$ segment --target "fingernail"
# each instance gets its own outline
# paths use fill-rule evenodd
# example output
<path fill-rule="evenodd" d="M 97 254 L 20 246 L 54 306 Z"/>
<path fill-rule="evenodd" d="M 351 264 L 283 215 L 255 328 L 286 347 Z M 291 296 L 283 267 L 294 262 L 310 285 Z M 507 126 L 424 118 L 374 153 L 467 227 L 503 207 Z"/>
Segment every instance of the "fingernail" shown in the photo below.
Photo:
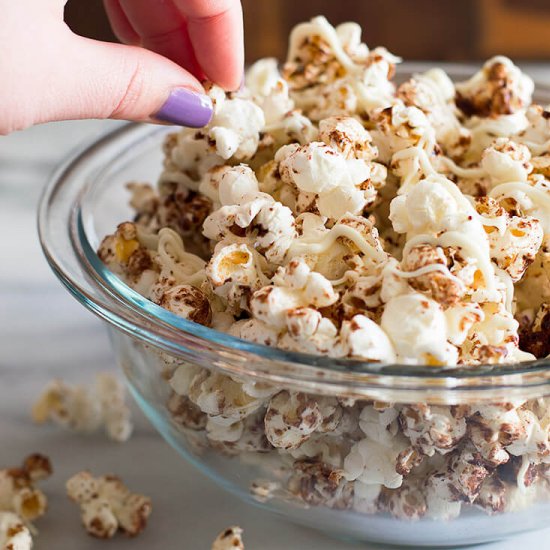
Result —
<path fill-rule="evenodd" d="M 184 88 L 177 88 L 172 91 L 168 99 L 159 111 L 154 116 L 159 120 L 166 122 L 189 127 L 198 128 L 207 125 L 212 117 L 213 111 L 212 101 L 207 95 L 198 93 Z"/>

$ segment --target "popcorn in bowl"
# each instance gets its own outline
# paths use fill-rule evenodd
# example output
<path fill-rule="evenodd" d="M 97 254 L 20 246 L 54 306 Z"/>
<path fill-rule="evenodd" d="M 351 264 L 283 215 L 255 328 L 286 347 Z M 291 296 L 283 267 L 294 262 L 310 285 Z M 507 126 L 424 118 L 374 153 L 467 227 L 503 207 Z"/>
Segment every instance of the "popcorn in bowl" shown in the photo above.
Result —
<path fill-rule="evenodd" d="M 498 56 L 467 81 L 455 84 L 442 70 L 432 69 L 397 86 L 392 81 L 397 58 L 382 48 L 368 49 L 354 23 L 333 27 L 322 17 L 297 26 L 291 35 L 288 59 L 280 73 L 274 60 L 261 60 L 249 69 L 244 90 L 225 94 L 215 86 L 208 88 L 217 110 L 211 125 L 198 131 L 185 129 L 165 139 L 165 166 L 157 190 L 133 183 L 130 189 L 137 218 L 122 224 L 100 244 L 99 256 L 107 266 L 144 297 L 183 318 L 245 340 L 280 349 L 343 360 L 348 367 L 361 370 L 361 363 L 430 367 L 437 373 L 523 363 L 548 356 L 550 285 L 550 183 L 547 179 L 550 135 L 547 110 L 532 104 L 533 82 L 509 60 Z M 453 519 L 473 510 L 494 514 L 517 510 L 543 495 L 550 481 L 547 400 L 505 397 L 496 403 L 466 404 L 357 400 L 341 395 L 321 395 L 197 365 L 158 352 L 155 360 L 162 365 L 161 392 L 172 428 L 186 437 L 196 450 L 266 466 L 262 482 L 250 485 L 258 499 L 286 499 L 300 506 L 319 506 L 411 520 L 424 518 Z"/>

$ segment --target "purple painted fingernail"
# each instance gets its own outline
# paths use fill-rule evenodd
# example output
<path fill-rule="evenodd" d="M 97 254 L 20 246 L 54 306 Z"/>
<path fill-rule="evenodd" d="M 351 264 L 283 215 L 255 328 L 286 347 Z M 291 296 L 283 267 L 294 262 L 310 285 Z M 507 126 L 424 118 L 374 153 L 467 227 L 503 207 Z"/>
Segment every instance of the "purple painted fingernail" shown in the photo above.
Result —
<path fill-rule="evenodd" d="M 177 88 L 172 91 L 168 99 L 154 117 L 159 120 L 170 123 L 195 128 L 206 126 L 212 117 L 213 111 L 212 100 L 206 95 L 197 93 L 188 89 L 182 88 Z"/>

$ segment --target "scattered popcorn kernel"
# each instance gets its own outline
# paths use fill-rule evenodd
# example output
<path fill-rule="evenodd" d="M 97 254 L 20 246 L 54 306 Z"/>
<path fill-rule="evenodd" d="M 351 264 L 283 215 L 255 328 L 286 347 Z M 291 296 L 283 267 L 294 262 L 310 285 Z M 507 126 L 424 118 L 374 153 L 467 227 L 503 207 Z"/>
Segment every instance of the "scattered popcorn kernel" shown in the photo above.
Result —
<path fill-rule="evenodd" d="M 37 482 L 44 480 L 51 476 L 52 470 L 50 460 L 45 456 L 38 454 L 33 454 L 28 456 L 20 467 L 7 468 L 0 471 L 0 512 L 11 512 L 20 518 L 29 529 L 33 530 L 32 522 L 45 514 L 48 503 L 46 495 L 36 486 Z"/>
<path fill-rule="evenodd" d="M 0 511 L 0 550 L 31 550 L 33 546 L 33 542 L 30 531 L 23 521 L 19 517 L 18 515 L 11 512 Z"/>
<path fill-rule="evenodd" d="M 77 386 L 71 386 L 61 381 L 54 381 L 48 386 L 33 407 L 32 414 L 33 420 L 40 424 L 51 421 L 63 427 L 74 431 L 87 433 L 97 431 L 102 425 L 110 439 L 122 442 L 128 440 L 132 432 L 131 412 L 125 401 L 125 390 L 118 378 L 110 374 L 105 373 L 97 375 L 93 387 Z"/>
<path fill-rule="evenodd" d="M 131 493 L 117 476 L 105 476 L 94 478 L 89 472 L 80 472 L 66 482 L 67 496 L 80 506 L 82 523 L 89 534 L 98 538 L 112 538 L 119 530 L 131 537 L 139 535 L 146 526 L 147 521 L 152 509 L 150 499 L 142 495 Z"/>
<path fill-rule="evenodd" d="M 214 542 L 212 546 L 212 550 L 244 550 L 244 544 L 242 538 L 243 530 L 239 527 L 229 527 L 220 533 Z"/>

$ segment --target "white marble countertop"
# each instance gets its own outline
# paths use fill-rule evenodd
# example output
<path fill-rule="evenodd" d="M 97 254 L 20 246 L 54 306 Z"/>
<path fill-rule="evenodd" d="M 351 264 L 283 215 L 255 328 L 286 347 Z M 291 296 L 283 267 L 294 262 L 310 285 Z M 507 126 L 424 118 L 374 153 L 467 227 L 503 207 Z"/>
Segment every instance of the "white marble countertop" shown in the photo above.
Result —
<path fill-rule="evenodd" d="M 124 444 L 110 443 L 103 435 L 79 436 L 63 432 L 51 426 L 37 427 L 30 420 L 29 411 L 34 399 L 47 382 L 56 376 L 71 382 L 91 380 L 95 372 L 116 369 L 107 336 L 100 321 L 78 304 L 62 287 L 48 268 L 40 250 L 35 228 L 35 208 L 43 183 L 55 165 L 79 142 L 115 123 L 88 121 L 45 125 L 6 137 L 0 137 L 0 412 L 0 467 L 17 464 L 30 452 L 43 452 L 52 458 L 55 474 L 44 486 L 50 500 L 50 510 L 37 524 L 40 531 L 35 547 L 39 550 L 97 550 L 104 548 L 183 550 L 208 550 L 217 532 L 235 523 L 245 528 L 246 550 L 326 550 L 362 548 L 373 550 L 382 547 L 370 544 L 354 545 L 331 540 L 313 531 L 296 526 L 240 502 L 184 462 L 161 438 L 136 409 L 137 428 L 131 440 Z M 152 496 L 154 510 L 147 530 L 137 539 L 116 538 L 110 541 L 98 541 L 86 536 L 80 526 L 77 510 L 64 495 L 64 481 L 73 474 L 85 468 L 97 473 L 119 473 L 133 490 Z M 483 546 L 487 550 L 510 550 L 518 548 L 550 549 L 550 529 Z"/>

